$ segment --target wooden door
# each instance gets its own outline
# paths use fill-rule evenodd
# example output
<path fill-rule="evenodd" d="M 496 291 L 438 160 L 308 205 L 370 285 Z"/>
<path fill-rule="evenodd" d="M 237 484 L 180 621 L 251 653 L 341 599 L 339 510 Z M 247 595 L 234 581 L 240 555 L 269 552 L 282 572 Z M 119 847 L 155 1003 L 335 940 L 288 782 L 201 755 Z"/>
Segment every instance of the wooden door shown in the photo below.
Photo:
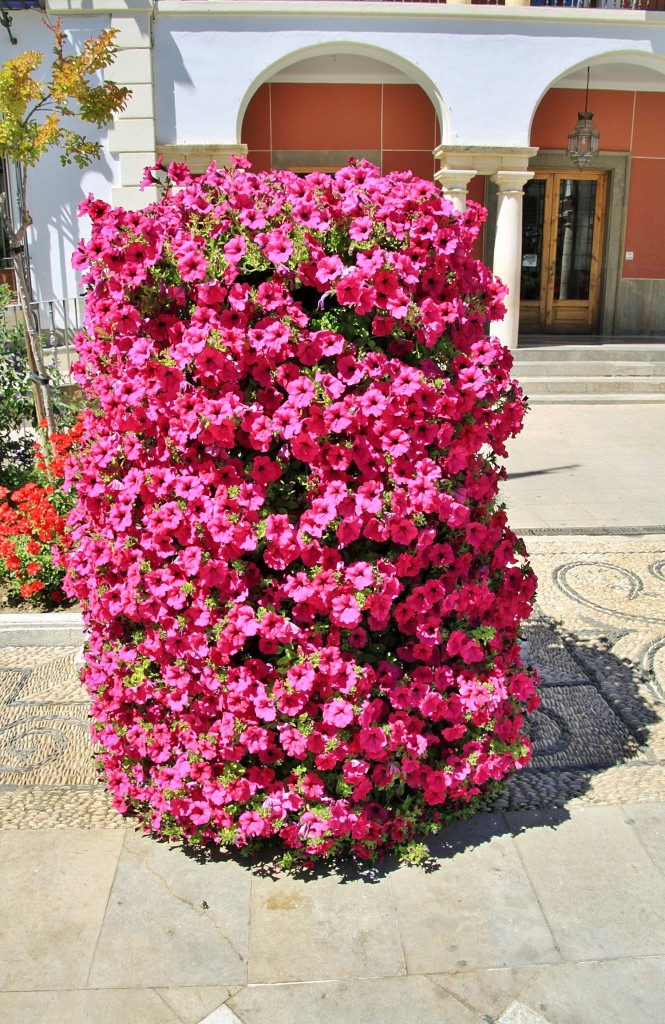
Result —
<path fill-rule="evenodd" d="M 520 328 L 521 333 L 592 333 L 597 330 L 601 289 L 602 253 L 605 230 L 605 207 L 608 175 L 604 172 L 576 171 L 538 172 L 524 188 Z"/>

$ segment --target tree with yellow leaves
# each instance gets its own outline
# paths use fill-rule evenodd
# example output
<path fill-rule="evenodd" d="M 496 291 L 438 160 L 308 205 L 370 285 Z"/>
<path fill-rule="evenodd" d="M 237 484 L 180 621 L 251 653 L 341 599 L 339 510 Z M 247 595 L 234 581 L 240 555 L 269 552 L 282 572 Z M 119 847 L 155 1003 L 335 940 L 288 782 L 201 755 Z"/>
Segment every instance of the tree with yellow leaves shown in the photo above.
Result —
<path fill-rule="evenodd" d="M 83 169 L 102 154 L 101 143 L 87 139 L 78 129 L 80 121 L 103 128 L 126 106 L 131 91 L 108 80 L 102 81 L 101 73 L 113 63 L 117 50 L 114 39 L 117 30 L 109 29 L 86 41 L 78 53 L 66 54 L 67 36 L 59 19 L 55 24 L 44 18 L 44 23 L 53 35 L 50 77 L 43 77 L 44 55 L 36 51 L 26 51 L 7 61 L 0 69 L 0 157 L 6 158 L 18 167 L 21 185 L 17 210 L 10 211 L 5 195 L 0 201 L 0 221 L 7 235 L 16 279 L 17 295 L 25 325 L 26 347 L 33 385 L 38 420 L 46 420 L 48 434 L 56 432 L 50 383 L 44 365 L 37 320 L 30 304 L 29 276 L 25 260 L 24 243 L 26 232 L 32 223 L 27 200 L 28 169 L 36 165 L 45 153 L 54 148 L 58 149 L 62 165 L 74 163 Z"/>

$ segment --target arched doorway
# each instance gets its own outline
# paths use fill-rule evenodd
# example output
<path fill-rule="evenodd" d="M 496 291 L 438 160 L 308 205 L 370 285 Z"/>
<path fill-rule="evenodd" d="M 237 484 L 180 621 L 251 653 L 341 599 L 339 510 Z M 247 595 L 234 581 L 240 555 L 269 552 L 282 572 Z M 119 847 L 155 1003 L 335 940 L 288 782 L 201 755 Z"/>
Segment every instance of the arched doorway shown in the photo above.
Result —
<path fill-rule="evenodd" d="M 441 140 L 440 126 L 434 106 L 424 90 L 403 72 L 375 58 L 352 53 L 328 53 L 295 61 L 259 87 L 246 109 L 240 140 L 247 145 L 249 158 L 255 169 L 334 170 L 347 163 L 349 157 L 365 157 L 379 166 L 383 173 L 410 170 L 416 175 L 432 179 L 435 168 L 433 151 Z"/>
<path fill-rule="evenodd" d="M 660 127 L 665 120 L 665 76 L 660 69 L 631 62 L 628 57 L 591 63 L 588 105 L 600 134 L 600 156 L 580 172 L 564 152 L 567 137 L 585 103 L 586 65 L 564 76 L 543 96 L 532 120 L 530 142 L 540 150 L 529 166 L 536 174 L 524 188 L 520 334 L 615 334 L 640 335 L 663 331 L 659 313 L 665 293 L 665 253 L 652 241 L 665 227 L 665 201 L 662 197 L 662 168 L 665 151 Z"/>

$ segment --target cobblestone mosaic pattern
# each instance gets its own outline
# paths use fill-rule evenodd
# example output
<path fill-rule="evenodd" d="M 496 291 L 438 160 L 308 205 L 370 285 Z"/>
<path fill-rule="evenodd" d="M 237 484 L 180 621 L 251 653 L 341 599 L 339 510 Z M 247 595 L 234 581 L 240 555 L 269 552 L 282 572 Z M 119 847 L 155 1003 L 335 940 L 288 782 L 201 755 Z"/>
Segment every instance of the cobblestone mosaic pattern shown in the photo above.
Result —
<path fill-rule="evenodd" d="M 570 803 L 629 803 L 665 799 L 665 537 L 578 537 L 527 537 L 532 563 L 539 577 L 538 605 L 524 632 L 524 658 L 538 667 L 542 678 L 542 707 L 531 717 L 530 730 L 535 755 L 529 768 L 514 776 L 492 807 L 507 810 L 546 808 Z M 124 827 L 127 822 L 114 812 L 97 777 L 89 739 L 86 696 L 78 682 L 78 648 L 0 647 L 0 826 L 13 828 Z"/>
<path fill-rule="evenodd" d="M 526 537 L 531 560 L 539 578 L 537 609 L 524 630 L 524 659 L 538 667 L 542 678 L 542 705 L 529 724 L 535 754 L 528 769 L 512 778 L 505 792 L 493 805 L 499 809 L 531 809 L 562 805 L 574 799 L 587 803 L 620 803 L 665 799 L 665 536 L 632 538 L 606 537 L 549 537 Z"/>
<path fill-rule="evenodd" d="M 122 819 L 112 809 L 106 793 L 98 781 L 89 735 L 88 699 L 79 681 L 79 647 L 0 647 L 0 826 L 26 828 L 65 827 L 122 827 Z"/>

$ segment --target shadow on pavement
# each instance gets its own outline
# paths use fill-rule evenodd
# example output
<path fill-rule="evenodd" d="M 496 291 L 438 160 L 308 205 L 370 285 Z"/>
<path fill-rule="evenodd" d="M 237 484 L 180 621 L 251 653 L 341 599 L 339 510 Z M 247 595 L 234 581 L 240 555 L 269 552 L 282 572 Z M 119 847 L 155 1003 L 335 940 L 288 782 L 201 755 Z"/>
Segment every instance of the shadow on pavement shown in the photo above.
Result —
<path fill-rule="evenodd" d="M 481 810 L 465 820 L 454 820 L 425 842 L 431 854 L 419 867 L 430 873 L 445 869 L 445 861 L 471 847 L 479 846 L 495 837 L 534 827 L 555 827 L 568 819 L 567 803 L 586 794 L 606 779 L 596 802 L 617 802 L 613 779 L 617 772 L 623 772 L 621 785 L 626 787 L 626 802 L 630 802 L 632 785 L 639 786 L 639 769 L 654 763 L 648 751 L 650 726 L 659 720 L 649 699 L 649 682 L 635 665 L 613 652 L 626 631 L 588 629 L 583 637 L 567 631 L 537 610 L 525 628 L 524 661 L 537 666 L 541 675 L 541 707 L 528 718 L 527 731 L 533 744 L 533 757 L 529 767 L 513 775 L 498 796 L 487 797 Z M 376 865 L 348 859 L 318 864 L 311 870 L 299 869 L 293 873 L 305 878 L 336 875 L 340 883 L 361 879 L 369 883 L 378 882 L 400 865 L 396 857 L 390 855 Z M 232 858 L 258 876 L 278 878 L 283 873 L 275 862 L 283 851 L 275 844 L 253 859 L 213 850 L 196 851 L 183 846 L 186 855 L 202 862 Z M 516 826 L 513 820 L 509 824 L 504 812 L 538 811 Z"/>
<path fill-rule="evenodd" d="M 579 464 L 569 464 L 571 465 L 560 466 L 543 469 L 521 472 L 508 472 L 508 479 L 511 480 L 535 476 L 546 475 L 553 473 L 571 470 L 579 468 Z"/>

